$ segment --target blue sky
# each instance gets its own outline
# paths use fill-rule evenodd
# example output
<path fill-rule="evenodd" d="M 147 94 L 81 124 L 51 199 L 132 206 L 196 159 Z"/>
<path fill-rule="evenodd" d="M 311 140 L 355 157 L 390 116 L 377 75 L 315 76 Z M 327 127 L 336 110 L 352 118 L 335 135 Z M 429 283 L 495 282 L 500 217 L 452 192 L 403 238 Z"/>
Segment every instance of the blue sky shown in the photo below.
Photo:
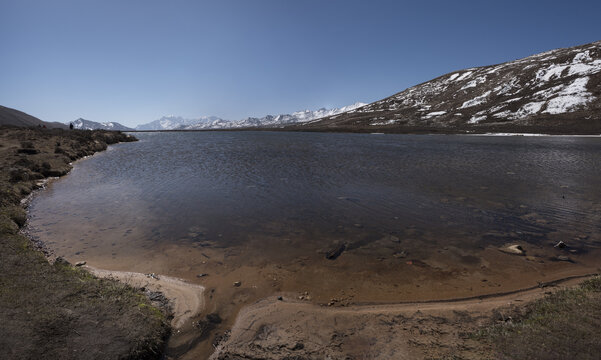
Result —
<path fill-rule="evenodd" d="M 151 121 L 168 114 L 192 117 L 211 115 L 233 120 L 245 117 L 347 105 L 357 101 L 371 102 L 453 70 L 508 61 L 543 51 L 601 40 L 601 1 L 337 1 L 250 1 L 168 1 L 56 0 L 50 1 L 0 0 L 0 104 L 24 111 L 47 121 L 69 121 L 81 117 L 96 121 L 117 121 L 130 126 Z"/>

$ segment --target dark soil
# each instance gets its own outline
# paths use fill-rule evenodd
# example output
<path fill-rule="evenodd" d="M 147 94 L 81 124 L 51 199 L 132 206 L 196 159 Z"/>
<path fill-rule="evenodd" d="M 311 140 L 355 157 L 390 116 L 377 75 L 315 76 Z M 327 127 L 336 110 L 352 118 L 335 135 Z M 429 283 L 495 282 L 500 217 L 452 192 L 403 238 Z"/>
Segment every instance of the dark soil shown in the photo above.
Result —
<path fill-rule="evenodd" d="M 105 149 L 110 144 L 137 139 L 119 132 L 97 131 L 74 131 L 54 129 L 0 127 L 0 358 L 13 359 L 158 359 L 170 332 L 165 309 L 159 310 L 141 291 L 112 280 L 99 279 L 59 258 L 52 264 L 20 231 L 28 219 L 20 200 L 41 186 L 40 180 L 50 176 L 62 176 L 72 168 L 69 162 Z"/>

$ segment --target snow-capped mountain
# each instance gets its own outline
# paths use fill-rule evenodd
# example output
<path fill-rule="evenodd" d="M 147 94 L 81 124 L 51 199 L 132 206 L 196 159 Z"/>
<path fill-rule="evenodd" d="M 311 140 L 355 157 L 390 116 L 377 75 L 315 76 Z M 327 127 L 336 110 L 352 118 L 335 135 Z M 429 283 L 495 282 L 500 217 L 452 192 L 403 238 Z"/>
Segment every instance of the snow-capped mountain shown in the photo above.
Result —
<path fill-rule="evenodd" d="M 250 117 L 236 121 L 229 121 L 220 119 L 209 121 L 198 122 L 194 124 L 180 126 L 179 129 L 191 130 L 206 129 L 235 128 L 262 127 L 281 127 L 286 125 L 302 123 L 356 109 L 367 104 L 358 102 L 351 105 L 339 108 L 328 109 L 322 108 L 314 111 L 308 110 L 298 111 L 291 114 L 269 115 L 260 118 Z"/>
<path fill-rule="evenodd" d="M 196 124 L 217 124 L 228 121 L 212 116 L 204 116 L 199 118 L 191 119 L 186 119 L 179 116 L 169 115 L 153 121 L 149 123 L 136 126 L 136 130 L 172 130 Z"/>
<path fill-rule="evenodd" d="M 86 130 L 95 130 L 99 129 L 106 130 L 125 131 L 129 131 L 133 130 L 133 129 L 116 122 L 96 122 L 88 120 L 81 118 L 71 122 L 74 126 L 75 129 Z"/>
<path fill-rule="evenodd" d="M 390 97 L 350 111 L 292 127 L 297 129 L 367 131 L 378 129 L 392 131 L 480 131 L 505 129 L 510 130 L 587 133 L 601 133 L 601 41 L 580 46 L 553 50 L 502 64 L 473 68 L 453 72 L 407 89 Z"/>

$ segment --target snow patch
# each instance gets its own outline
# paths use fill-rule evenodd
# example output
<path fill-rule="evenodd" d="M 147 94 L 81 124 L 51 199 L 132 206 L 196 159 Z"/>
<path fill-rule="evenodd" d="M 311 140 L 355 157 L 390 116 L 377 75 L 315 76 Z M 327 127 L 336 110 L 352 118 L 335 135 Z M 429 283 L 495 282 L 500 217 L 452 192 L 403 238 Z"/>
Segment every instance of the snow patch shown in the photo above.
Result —
<path fill-rule="evenodd" d="M 487 97 L 491 94 L 490 90 L 479 96 L 474 98 L 463 103 L 460 109 L 471 107 L 485 103 L 487 101 Z"/>
<path fill-rule="evenodd" d="M 481 121 L 486 119 L 488 117 L 485 115 L 480 115 L 482 116 L 475 115 L 471 117 L 471 119 L 467 122 L 470 124 L 475 124 Z"/>
<path fill-rule="evenodd" d="M 390 125 L 395 123 L 397 121 L 393 119 L 390 120 L 378 122 L 374 122 L 370 123 L 371 126 L 375 126 Z"/>
<path fill-rule="evenodd" d="M 436 116 L 440 116 L 446 114 L 446 111 L 438 111 L 434 112 L 431 112 L 427 114 L 422 116 L 422 119 L 429 119 Z"/>
<path fill-rule="evenodd" d="M 486 76 L 480 76 L 475 79 L 470 81 L 459 90 L 466 90 L 464 89 L 475 87 L 480 84 L 485 82 L 486 80 Z"/>
<path fill-rule="evenodd" d="M 473 72 L 471 71 L 467 71 L 457 78 L 456 77 L 455 81 L 461 81 L 471 76 Z"/>

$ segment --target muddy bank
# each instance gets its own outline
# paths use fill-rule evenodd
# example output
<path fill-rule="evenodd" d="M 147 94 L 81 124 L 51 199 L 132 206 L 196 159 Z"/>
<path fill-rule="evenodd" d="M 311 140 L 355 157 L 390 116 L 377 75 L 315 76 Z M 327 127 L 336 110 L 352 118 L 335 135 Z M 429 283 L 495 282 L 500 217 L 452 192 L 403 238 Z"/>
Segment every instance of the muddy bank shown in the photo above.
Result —
<path fill-rule="evenodd" d="M 74 160 L 105 150 L 109 144 L 136 140 L 132 137 L 118 132 L 94 131 L 78 131 L 0 127 L 0 346 L 3 357 L 14 359 L 114 359 L 118 358 L 139 359 L 159 359 L 170 331 L 165 310 L 159 310 L 160 301 L 153 302 L 139 290 L 113 280 L 99 279 L 61 259 L 51 264 L 19 230 L 25 224 L 27 217 L 20 200 L 43 185 L 43 179 L 68 173 Z"/>

